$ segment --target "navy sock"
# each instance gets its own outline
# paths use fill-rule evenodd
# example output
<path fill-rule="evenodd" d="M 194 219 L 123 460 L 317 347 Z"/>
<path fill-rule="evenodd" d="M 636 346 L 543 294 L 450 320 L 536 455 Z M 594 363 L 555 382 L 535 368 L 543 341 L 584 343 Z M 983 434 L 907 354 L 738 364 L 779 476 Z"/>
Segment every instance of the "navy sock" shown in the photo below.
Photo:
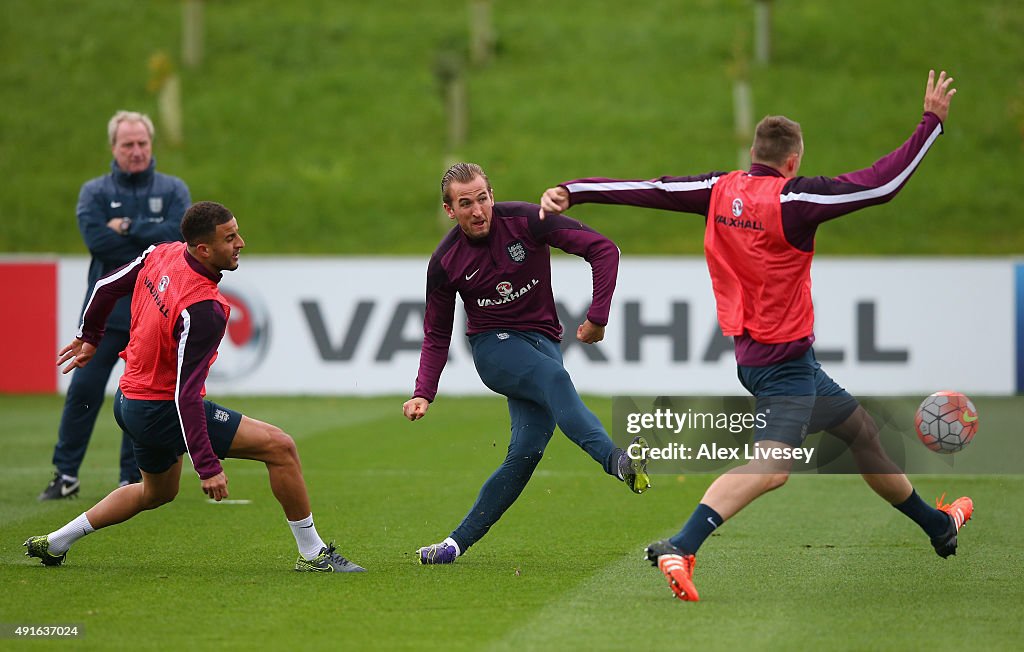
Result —
<path fill-rule="evenodd" d="M 687 554 L 695 554 L 699 548 L 715 529 L 723 524 L 724 520 L 716 511 L 701 502 L 678 534 L 669 539 L 672 544 Z"/>
<path fill-rule="evenodd" d="M 625 454 L 622 448 L 614 448 L 605 460 L 604 468 L 607 473 L 621 480 L 623 479 L 622 474 L 626 471 L 624 467 L 628 466 L 628 459 L 625 459 Z"/>
<path fill-rule="evenodd" d="M 950 521 L 948 515 L 929 505 L 922 500 L 914 489 L 911 494 L 904 502 L 893 506 L 920 526 L 929 537 L 934 538 L 939 536 L 947 531 Z"/>

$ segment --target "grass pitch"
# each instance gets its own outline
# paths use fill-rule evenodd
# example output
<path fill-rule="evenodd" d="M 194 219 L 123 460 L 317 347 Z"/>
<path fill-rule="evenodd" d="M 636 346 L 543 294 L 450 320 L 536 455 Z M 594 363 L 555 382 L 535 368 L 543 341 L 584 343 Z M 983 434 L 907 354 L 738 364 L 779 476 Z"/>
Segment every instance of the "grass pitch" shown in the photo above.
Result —
<path fill-rule="evenodd" d="M 181 63 L 182 1 L 115 1 L 4 0 L 0 5 L 0 88 L 5 90 L 0 135 L 0 251 L 85 253 L 73 216 L 80 184 L 109 169 L 104 124 L 118 107 L 147 111 L 156 121 L 158 170 L 184 178 L 194 198 L 221 201 L 240 217 L 250 253 L 429 254 L 440 234 L 438 184 L 450 157 L 478 162 L 488 171 L 498 200 L 537 201 L 545 187 L 578 177 L 646 178 L 731 169 L 750 140 L 734 135 L 733 82 L 739 54 L 752 58 L 755 5 L 751 0 L 649 0 L 638 7 L 620 0 L 491 2 L 498 50 L 490 66 L 466 66 L 468 140 L 453 153 L 447 144 L 448 120 L 438 71 L 443 61 L 468 55 L 471 3 L 464 0 L 393 0 L 389 2 L 230 0 L 203 3 L 204 61 L 194 70 Z M 836 175 L 868 166 L 908 137 L 918 118 L 928 68 L 950 70 L 960 91 L 954 100 L 946 134 L 894 202 L 823 226 L 817 249 L 827 254 L 894 254 L 1015 255 L 1024 250 L 1018 215 L 1024 107 L 1024 15 L 1020 1 L 922 2 L 789 0 L 773 3 L 772 63 L 749 66 L 754 121 L 767 114 L 787 114 L 802 123 L 807 147 L 802 173 Z M 613 239 L 626 255 L 702 253 L 703 220 L 696 216 L 592 205 L 570 213 Z M 167 56 L 181 77 L 183 144 L 173 146 L 154 92 L 151 56 Z"/>
<path fill-rule="evenodd" d="M 352 576 L 311 576 L 292 572 L 295 545 L 257 462 L 227 461 L 231 497 L 251 504 L 208 504 L 191 469 L 184 472 L 176 502 L 79 541 L 61 568 L 46 568 L 22 555 L 25 537 L 49 532 L 94 504 L 117 482 L 114 421 L 105 407 L 83 468 L 81 499 L 55 503 L 35 502 L 47 479 L 62 397 L 0 397 L 4 459 L 0 481 L 0 624 L 84 624 L 84 636 L 71 645 L 84 649 L 281 649 L 301 646 L 306 649 L 737 649 L 1015 649 L 1024 640 L 1021 541 L 1024 528 L 1020 476 L 921 476 L 912 478 L 922 496 L 971 494 L 978 508 L 962 533 L 959 555 L 944 561 L 935 556 L 921 531 L 896 511 L 885 506 L 854 476 L 793 477 L 787 487 L 763 498 L 728 523 L 700 551 L 695 579 L 703 601 L 690 605 L 674 599 L 659 573 L 640 560 L 644 544 L 677 531 L 713 476 L 655 476 L 652 491 L 636 497 L 608 477 L 583 453 L 557 433 L 528 489 L 488 536 L 451 567 L 420 567 L 413 550 L 444 538 L 468 510 L 482 482 L 502 460 L 509 435 L 504 401 L 496 398 L 439 399 L 425 420 L 412 424 L 401 419 L 401 399 L 269 398 L 223 399 L 224 404 L 282 427 L 297 439 L 319 532 L 371 572 Z M 610 422 L 610 400 L 592 399 L 589 404 L 606 423 Z M 67 641 L 38 642 L 38 647 L 65 647 Z M 21 645 L 7 638 L 0 647 Z"/>

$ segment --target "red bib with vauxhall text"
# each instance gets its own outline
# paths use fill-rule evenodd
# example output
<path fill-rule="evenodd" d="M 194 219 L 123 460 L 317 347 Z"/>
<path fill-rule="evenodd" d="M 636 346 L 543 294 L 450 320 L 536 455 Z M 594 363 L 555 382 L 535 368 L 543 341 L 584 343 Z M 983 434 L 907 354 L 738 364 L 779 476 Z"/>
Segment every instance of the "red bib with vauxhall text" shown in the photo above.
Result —
<path fill-rule="evenodd" d="M 747 331 L 755 341 L 767 344 L 791 342 L 813 334 L 813 312 L 810 271 L 813 252 L 800 251 L 787 241 L 783 230 L 780 195 L 787 178 L 771 176 L 752 176 L 743 171 L 734 171 L 719 179 L 713 187 L 704 240 L 705 254 L 716 300 L 719 323 L 724 336 L 737 336 Z"/>
<path fill-rule="evenodd" d="M 227 316 L 231 308 L 213 280 L 195 270 L 189 265 L 185 243 L 175 242 L 158 245 L 147 255 L 142 269 L 138 275 L 132 295 L 130 338 L 127 348 L 119 355 L 126 360 L 126 369 L 120 381 L 120 387 L 125 396 L 133 399 L 156 400 L 172 400 L 176 398 L 183 348 L 183 343 L 187 341 L 190 321 L 187 309 L 194 304 L 210 299 L 221 303 Z M 180 318 L 181 326 L 175 333 Z M 211 366 L 216 357 L 216 353 L 211 360 Z"/>

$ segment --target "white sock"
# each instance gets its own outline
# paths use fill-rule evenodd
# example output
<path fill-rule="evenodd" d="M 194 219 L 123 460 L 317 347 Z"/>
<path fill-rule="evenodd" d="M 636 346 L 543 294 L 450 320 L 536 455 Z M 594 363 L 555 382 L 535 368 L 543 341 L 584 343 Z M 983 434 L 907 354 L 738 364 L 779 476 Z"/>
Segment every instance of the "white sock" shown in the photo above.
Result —
<path fill-rule="evenodd" d="M 78 477 L 76 476 L 72 476 L 65 474 L 61 473 L 61 479 L 66 482 L 73 483 L 78 481 Z"/>
<path fill-rule="evenodd" d="M 326 545 L 319 535 L 315 527 L 312 514 L 298 521 L 287 521 L 295 538 L 300 554 L 307 560 L 311 560 L 315 558 Z"/>
<path fill-rule="evenodd" d="M 84 512 L 61 528 L 53 532 L 48 535 L 49 552 L 54 555 L 59 556 L 66 552 L 77 540 L 95 531 Z"/>
<path fill-rule="evenodd" d="M 457 543 L 452 537 L 448 537 L 442 542 L 451 546 L 455 548 L 457 557 L 461 555 L 461 551 Z"/>

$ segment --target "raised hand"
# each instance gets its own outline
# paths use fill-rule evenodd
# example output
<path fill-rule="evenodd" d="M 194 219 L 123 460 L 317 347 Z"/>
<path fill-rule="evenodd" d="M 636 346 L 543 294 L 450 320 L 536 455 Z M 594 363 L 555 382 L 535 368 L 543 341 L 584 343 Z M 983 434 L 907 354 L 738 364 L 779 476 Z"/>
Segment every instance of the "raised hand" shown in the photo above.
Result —
<path fill-rule="evenodd" d="M 924 110 L 935 114 L 945 124 L 953 95 L 957 92 L 957 88 L 949 88 L 954 79 L 947 76 L 946 71 L 941 71 L 936 82 L 934 70 L 930 70 L 928 77 L 924 101 Z"/>

